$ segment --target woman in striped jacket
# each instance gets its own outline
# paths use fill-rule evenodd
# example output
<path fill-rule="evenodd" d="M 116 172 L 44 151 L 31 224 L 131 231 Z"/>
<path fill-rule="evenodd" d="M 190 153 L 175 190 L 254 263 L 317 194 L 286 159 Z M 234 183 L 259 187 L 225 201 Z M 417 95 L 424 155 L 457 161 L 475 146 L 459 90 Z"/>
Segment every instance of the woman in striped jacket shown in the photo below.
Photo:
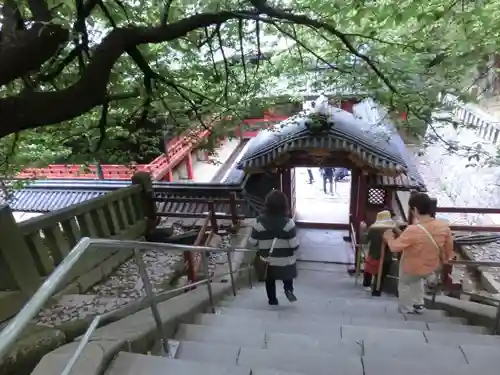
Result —
<path fill-rule="evenodd" d="M 296 258 L 295 254 L 299 244 L 296 237 L 296 229 L 294 221 L 288 216 L 288 202 L 286 197 L 280 190 L 273 190 L 267 196 L 265 200 L 265 206 L 263 214 L 258 217 L 253 226 L 251 235 L 249 239 L 249 245 L 258 249 L 258 256 L 267 258 L 268 266 L 266 279 L 265 281 L 267 294 L 270 305 L 278 305 L 276 293 L 276 280 L 282 280 L 283 282 L 285 295 L 291 303 L 297 300 L 293 292 L 293 279 L 297 277 Z M 273 250 L 270 252 L 274 239 L 276 239 Z"/>

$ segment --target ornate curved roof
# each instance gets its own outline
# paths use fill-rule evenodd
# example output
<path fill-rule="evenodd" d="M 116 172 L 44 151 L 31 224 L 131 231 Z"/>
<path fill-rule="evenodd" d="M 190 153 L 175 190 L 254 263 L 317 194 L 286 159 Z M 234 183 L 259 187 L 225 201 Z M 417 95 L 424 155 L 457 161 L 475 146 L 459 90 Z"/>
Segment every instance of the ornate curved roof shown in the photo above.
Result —
<path fill-rule="evenodd" d="M 240 161 L 238 167 L 245 170 L 255 168 L 274 167 L 285 154 L 296 151 L 319 149 L 332 153 L 339 152 L 345 153 L 361 167 L 374 169 L 379 173 L 389 175 L 398 175 L 407 171 L 408 165 L 395 144 L 391 140 L 391 135 L 374 129 L 370 124 L 356 118 L 352 114 L 341 109 L 327 105 L 318 98 L 312 109 L 300 113 L 278 124 L 273 128 L 266 131 L 262 131 L 251 142 L 245 154 Z"/>

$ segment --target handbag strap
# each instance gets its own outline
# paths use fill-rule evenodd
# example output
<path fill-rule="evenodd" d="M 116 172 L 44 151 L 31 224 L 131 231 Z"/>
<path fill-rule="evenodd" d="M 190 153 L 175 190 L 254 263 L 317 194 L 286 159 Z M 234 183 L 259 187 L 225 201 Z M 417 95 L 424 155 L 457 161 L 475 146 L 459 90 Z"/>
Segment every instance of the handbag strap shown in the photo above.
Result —
<path fill-rule="evenodd" d="M 442 252 L 441 248 L 437 243 L 434 238 L 426 228 L 421 224 L 417 224 L 417 227 L 424 231 L 431 241 L 435 247 L 437 251 L 440 263 L 442 263 L 441 256 L 442 256 Z"/>
<path fill-rule="evenodd" d="M 271 247 L 269 251 L 269 257 L 271 256 L 274 250 L 276 243 L 278 239 L 279 238 L 275 237 L 272 242 Z"/>

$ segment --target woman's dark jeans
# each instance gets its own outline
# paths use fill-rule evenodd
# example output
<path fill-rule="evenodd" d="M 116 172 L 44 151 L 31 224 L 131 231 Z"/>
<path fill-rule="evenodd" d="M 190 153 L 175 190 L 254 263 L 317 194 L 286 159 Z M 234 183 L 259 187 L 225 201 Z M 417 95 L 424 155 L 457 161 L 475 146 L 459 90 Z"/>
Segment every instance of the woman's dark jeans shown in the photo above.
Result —
<path fill-rule="evenodd" d="M 268 299 L 271 302 L 277 301 L 276 290 L 276 280 L 268 277 L 265 282 Z M 288 291 L 293 292 L 293 279 L 289 280 L 283 280 L 284 291 Z"/>

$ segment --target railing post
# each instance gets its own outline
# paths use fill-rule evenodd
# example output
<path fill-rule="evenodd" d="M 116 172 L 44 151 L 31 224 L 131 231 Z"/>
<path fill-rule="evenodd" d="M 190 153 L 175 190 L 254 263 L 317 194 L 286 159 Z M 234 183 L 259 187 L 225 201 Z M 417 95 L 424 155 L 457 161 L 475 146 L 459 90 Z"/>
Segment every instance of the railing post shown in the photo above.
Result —
<path fill-rule="evenodd" d="M 215 313 L 215 306 L 213 298 L 213 294 L 212 290 L 210 273 L 209 268 L 208 257 L 208 253 L 202 250 L 201 254 L 202 258 L 202 262 L 205 276 L 205 279 L 207 279 L 207 290 L 212 313 Z"/>
<path fill-rule="evenodd" d="M 148 172 L 137 172 L 132 178 L 132 184 L 136 185 L 140 185 L 142 189 L 141 196 L 141 204 L 143 208 L 145 217 L 147 221 L 146 233 L 148 233 L 157 226 L 157 208 L 156 204 L 154 200 L 154 193 L 151 176 Z"/>
<path fill-rule="evenodd" d="M 216 214 L 215 209 L 215 205 L 213 201 L 208 201 L 208 209 L 210 217 L 210 221 L 212 229 L 212 231 L 214 234 L 218 234 L 218 228 Z"/>
<path fill-rule="evenodd" d="M 236 198 L 236 194 L 235 192 L 231 192 L 230 197 L 230 209 L 232 221 L 233 226 L 239 225 L 238 224 L 239 222 L 237 209 Z"/>
<path fill-rule="evenodd" d="M 8 205 L 0 205 L 0 212 L 0 286 L 10 286 L 14 289 L 19 289 L 25 297 L 29 298 L 34 294 L 40 285 L 41 281 L 41 277 L 37 269 L 35 261 L 25 241 L 22 233 Z"/>
<path fill-rule="evenodd" d="M 139 249 L 135 249 L 134 254 L 135 258 L 143 284 L 146 293 L 146 297 L 149 303 L 151 311 L 157 327 L 165 354 L 169 355 L 168 339 L 165 332 L 161 319 L 156 299 L 156 295 L 154 292 L 152 284 L 148 274 L 147 269 L 142 257 L 142 253 Z"/>

